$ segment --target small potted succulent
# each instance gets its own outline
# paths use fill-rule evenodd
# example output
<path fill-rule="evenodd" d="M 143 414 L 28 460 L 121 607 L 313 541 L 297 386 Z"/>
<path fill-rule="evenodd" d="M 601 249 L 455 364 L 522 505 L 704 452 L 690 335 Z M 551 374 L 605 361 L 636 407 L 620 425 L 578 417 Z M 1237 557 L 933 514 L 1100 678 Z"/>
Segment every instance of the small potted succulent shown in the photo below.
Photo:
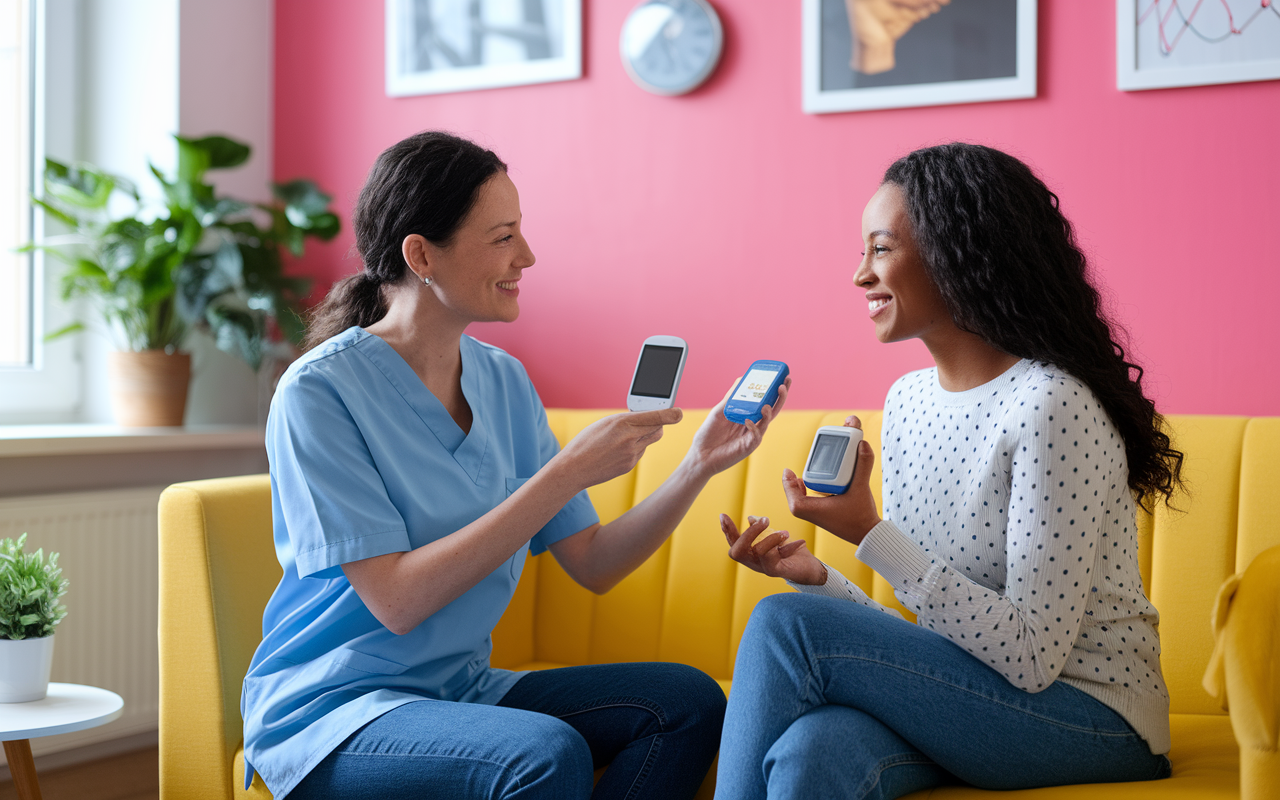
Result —
<path fill-rule="evenodd" d="M 69 585 L 57 563 L 59 554 L 53 552 L 46 561 L 42 548 L 30 554 L 23 551 L 27 536 L 24 532 L 17 540 L 7 538 L 0 541 L 0 703 L 17 703 L 43 699 L 47 692 L 52 662 L 55 628 L 68 612 L 60 600 Z"/>

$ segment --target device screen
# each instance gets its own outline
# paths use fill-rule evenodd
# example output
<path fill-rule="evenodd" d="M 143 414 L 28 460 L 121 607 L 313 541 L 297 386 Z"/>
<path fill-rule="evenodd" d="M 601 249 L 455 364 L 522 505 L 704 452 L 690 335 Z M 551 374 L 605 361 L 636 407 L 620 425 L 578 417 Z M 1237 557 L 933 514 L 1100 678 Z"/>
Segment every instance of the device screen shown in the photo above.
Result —
<path fill-rule="evenodd" d="M 630 394 L 640 396 L 665 398 L 670 397 L 681 361 L 683 348 L 670 346 L 650 345 L 646 344 L 643 348 L 641 357 L 637 366 Z"/>
<path fill-rule="evenodd" d="M 813 448 L 813 453 L 807 470 L 810 474 L 835 476 L 850 439 L 844 436 L 820 434 Z"/>
<path fill-rule="evenodd" d="M 764 399 L 769 388 L 778 373 L 778 370 L 753 368 L 747 374 L 741 382 L 731 399 L 737 401 L 757 403 Z"/>

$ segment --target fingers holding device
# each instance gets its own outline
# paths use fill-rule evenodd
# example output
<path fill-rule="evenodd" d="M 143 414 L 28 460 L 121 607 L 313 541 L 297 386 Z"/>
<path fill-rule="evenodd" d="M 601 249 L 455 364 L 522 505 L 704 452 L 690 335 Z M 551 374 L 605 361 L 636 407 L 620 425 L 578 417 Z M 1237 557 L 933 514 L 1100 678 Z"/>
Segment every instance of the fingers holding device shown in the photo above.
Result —
<path fill-rule="evenodd" d="M 762 417 L 762 407 L 767 406 L 772 407 L 777 401 L 779 388 L 783 385 L 789 374 L 789 368 L 784 362 L 769 360 L 757 360 L 751 365 L 730 396 L 724 407 L 724 416 L 731 421 L 741 424 L 748 420 L 759 422 Z"/>
<path fill-rule="evenodd" d="M 671 336 L 650 336 L 644 343 L 638 359 L 627 401 L 627 408 L 632 412 L 665 409 L 673 407 L 689 346 L 682 338 Z"/>
<path fill-rule="evenodd" d="M 859 428 L 847 426 L 821 426 L 816 433 L 803 472 L 803 482 L 810 490 L 836 495 L 844 494 L 849 488 L 855 471 L 859 444 L 862 440 L 862 432 Z"/>

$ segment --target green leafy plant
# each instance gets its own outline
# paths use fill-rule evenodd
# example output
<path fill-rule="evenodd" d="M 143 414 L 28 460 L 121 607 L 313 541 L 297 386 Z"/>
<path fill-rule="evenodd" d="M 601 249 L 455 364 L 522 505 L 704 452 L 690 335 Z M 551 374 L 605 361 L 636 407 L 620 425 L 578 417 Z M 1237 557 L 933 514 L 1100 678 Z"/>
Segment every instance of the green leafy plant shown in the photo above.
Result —
<path fill-rule="evenodd" d="M 330 210 L 331 198 L 310 181 L 302 179 L 273 185 L 274 202 L 254 204 L 218 195 L 205 178 L 210 170 L 235 168 L 249 159 L 250 146 L 220 135 L 194 139 L 177 135 L 178 163 L 174 176 L 150 167 L 164 191 L 165 208 L 148 211 L 133 183 L 88 164 L 67 165 L 48 158 L 43 178 L 45 196 L 33 201 L 72 232 L 28 247 L 45 251 L 69 265 L 61 286 L 64 299 L 87 298 L 95 303 L 105 319 L 123 331 L 125 349 L 178 351 L 191 328 L 208 333 L 220 349 L 241 357 L 256 370 L 269 344 L 282 339 L 300 343 L 304 331 L 300 305 L 310 288 L 310 280 L 284 274 L 283 250 L 301 257 L 308 237 L 330 240 L 340 231 L 339 219 Z M 78 322 L 50 334 L 53 338 L 85 327 Z M 112 213 L 122 204 L 133 206 L 129 214 Z"/>
<path fill-rule="evenodd" d="M 25 532 L 16 540 L 8 538 L 0 540 L 0 639 L 18 640 L 51 636 L 59 622 L 66 616 L 67 610 L 60 600 L 67 590 L 68 583 L 57 564 L 59 554 L 51 553 L 46 564 L 42 548 L 30 554 L 23 551 L 27 535 Z"/>

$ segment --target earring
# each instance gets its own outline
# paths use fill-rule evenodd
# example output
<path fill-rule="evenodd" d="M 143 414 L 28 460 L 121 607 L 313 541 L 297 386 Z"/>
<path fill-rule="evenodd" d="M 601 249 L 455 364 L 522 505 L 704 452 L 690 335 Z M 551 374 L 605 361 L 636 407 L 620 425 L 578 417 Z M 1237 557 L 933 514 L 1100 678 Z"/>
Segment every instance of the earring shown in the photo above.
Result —
<path fill-rule="evenodd" d="M 431 286 L 434 280 L 429 276 L 423 278 L 423 282 L 424 286 Z"/>

